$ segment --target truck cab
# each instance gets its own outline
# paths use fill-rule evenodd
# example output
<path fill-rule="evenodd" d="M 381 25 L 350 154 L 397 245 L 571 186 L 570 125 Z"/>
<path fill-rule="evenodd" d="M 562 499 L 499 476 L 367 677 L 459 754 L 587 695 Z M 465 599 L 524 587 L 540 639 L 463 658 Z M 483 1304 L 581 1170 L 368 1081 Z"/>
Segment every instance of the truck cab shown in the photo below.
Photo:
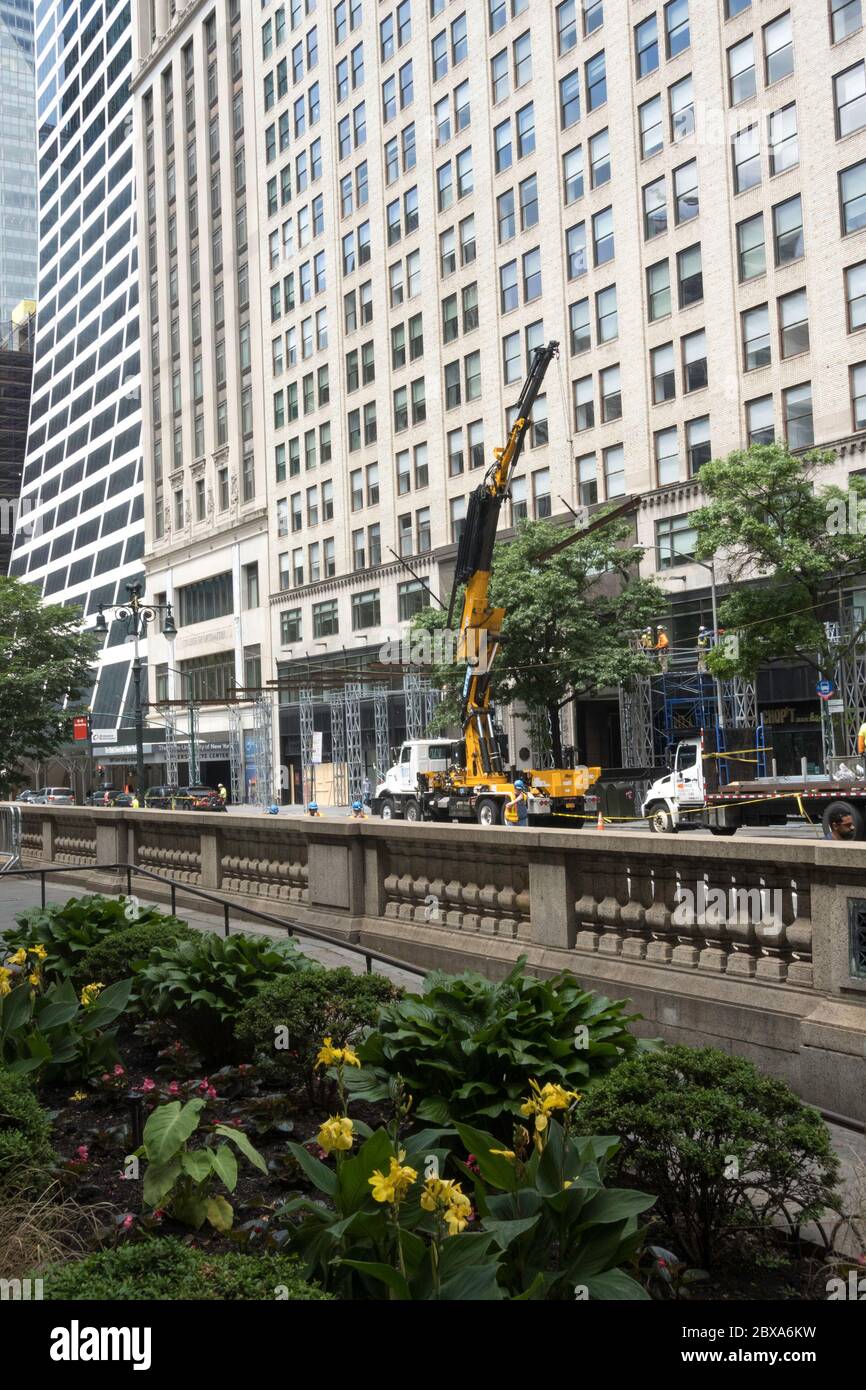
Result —
<path fill-rule="evenodd" d="M 462 741 L 431 737 L 427 739 L 405 741 L 376 791 L 372 804 L 373 813 L 385 819 L 474 821 L 482 825 L 503 824 L 505 806 L 514 794 L 514 788 L 507 776 L 492 776 L 489 783 L 467 786 L 464 781 L 465 751 Z M 530 820 L 537 821 L 550 816 L 551 802 L 545 789 L 531 789 L 528 795 Z M 452 782 L 449 774 L 456 774 Z"/>
<path fill-rule="evenodd" d="M 679 827 L 681 809 L 703 807 L 706 799 L 706 791 L 703 769 L 703 743 L 700 737 L 683 739 L 677 746 L 671 771 L 651 784 L 643 804 L 643 815 L 648 818 L 651 829 L 659 834 L 674 831 Z"/>

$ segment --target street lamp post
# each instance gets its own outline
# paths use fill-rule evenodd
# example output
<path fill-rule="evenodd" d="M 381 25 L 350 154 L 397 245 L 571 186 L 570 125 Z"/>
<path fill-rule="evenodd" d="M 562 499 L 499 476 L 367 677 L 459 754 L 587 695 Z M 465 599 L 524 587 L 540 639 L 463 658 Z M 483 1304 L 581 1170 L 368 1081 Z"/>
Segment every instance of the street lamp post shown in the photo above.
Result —
<path fill-rule="evenodd" d="M 141 676 L 143 664 L 138 643 L 145 636 L 147 624 L 156 619 L 158 615 L 164 615 L 163 633 L 170 640 L 177 634 L 171 604 L 143 603 L 142 585 L 135 583 L 127 583 L 128 602 L 123 605 L 108 605 L 108 609 L 122 622 L 126 623 L 128 633 L 134 640 L 134 657 L 132 670 L 134 690 L 135 737 L 136 745 L 136 772 L 137 792 L 143 796 L 145 780 L 143 737 L 143 705 L 141 695 Z M 105 606 L 100 603 L 94 629 L 101 637 L 108 634 L 108 626 L 105 616 Z"/>

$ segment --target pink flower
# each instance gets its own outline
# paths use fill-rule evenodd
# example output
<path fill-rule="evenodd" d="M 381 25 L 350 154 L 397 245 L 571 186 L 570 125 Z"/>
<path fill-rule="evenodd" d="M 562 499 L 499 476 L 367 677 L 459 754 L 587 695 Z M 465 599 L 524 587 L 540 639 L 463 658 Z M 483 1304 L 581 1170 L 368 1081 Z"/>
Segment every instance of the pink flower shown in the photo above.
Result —
<path fill-rule="evenodd" d="M 206 1090 L 205 1093 L 206 1098 L 210 1100 L 215 1100 L 218 1098 L 216 1089 L 211 1085 L 209 1085 Z"/>
<path fill-rule="evenodd" d="M 125 1074 L 125 1070 L 123 1066 L 119 1063 L 114 1066 L 114 1076 L 121 1076 Z"/>
<path fill-rule="evenodd" d="M 177 1095 L 180 1089 L 177 1081 L 173 1080 L 169 1085 L 168 1090 L 169 1094 L 173 1095 Z"/>
<path fill-rule="evenodd" d="M 102 1074 L 101 1079 L 104 1083 L 110 1081 L 110 1076 L 108 1072 Z"/>
<path fill-rule="evenodd" d="M 143 1081 L 141 1086 L 141 1090 L 146 1093 L 156 1089 L 156 1084 L 154 1080 L 146 1076 Z"/>
<path fill-rule="evenodd" d="M 127 1231 L 131 1229 L 134 1223 L 134 1216 L 130 1213 L 125 1216 L 122 1222 L 122 1226 Z"/>
<path fill-rule="evenodd" d="M 87 1163 L 89 1159 L 89 1151 L 87 1145 L 80 1145 L 76 1151 L 77 1156 L 82 1163 Z"/>
<path fill-rule="evenodd" d="M 158 1221 L 162 1221 L 164 1217 L 165 1213 L 163 1209 L 157 1208 L 152 1213 L 154 1220 Z"/>

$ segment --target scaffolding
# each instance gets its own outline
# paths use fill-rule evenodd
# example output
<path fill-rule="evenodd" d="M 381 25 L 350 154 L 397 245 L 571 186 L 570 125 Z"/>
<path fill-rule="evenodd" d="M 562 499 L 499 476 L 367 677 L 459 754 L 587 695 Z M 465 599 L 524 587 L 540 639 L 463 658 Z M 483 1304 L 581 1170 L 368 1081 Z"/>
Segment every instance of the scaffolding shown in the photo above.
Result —
<path fill-rule="evenodd" d="M 230 795 L 232 804 L 241 804 L 243 797 L 243 756 L 242 723 L 241 713 L 238 707 L 231 704 L 227 706 L 229 726 Z"/>
<path fill-rule="evenodd" d="M 330 708 L 332 772 L 332 789 L 333 801 L 336 806 L 345 806 L 348 801 L 345 728 L 346 712 L 345 690 L 331 689 L 328 693 L 328 700 Z"/>
<path fill-rule="evenodd" d="M 258 803 L 265 809 L 272 804 L 275 796 L 274 781 L 273 737 L 273 697 L 271 692 L 261 692 L 254 701 L 254 738 L 256 761 L 256 790 Z"/>
<path fill-rule="evenodd" d="M 177 724 L 174 710 L 169 707 L 164 710 L 165 733 L 165 756 L 166 780 L 168 785 L 174 787 L 178 785 L 178 760 Z"/>
<path fill-rule="evenodd" d="M 843 743 L 843 753 L 850 755 L 856 750 L 859 730 L 866 719 L 866 636 L 850 648 L 847 654 L 837 662 L 835 677 L 838 698 L 842 700 L 843 707 L 841 715 Z M 822 724 L 829 725 L 832 717 L 828 715 Z M 853 634 L 848 632 L 846 639 L 851 642 Z"/>
<path fill-rule="evenodd" d="M 361 800 L 364 776 L 361 731 L 361 684 L 357 682 L 348 682 L 345 688 L 346 740 L 346 755 L 349 801 Z"/>
<path fill-rule="evenodd" d="M 424 706 L 424 715 L 425 721 L 423 733 L 424 737 L 429 734 L 432 726 L 436 708 L 439 701 L 439 692 L 434 688 L 429 679 L 422 682 Z"/>
<path fill-rule="evenodd" d="M 423 696 L 421 675 L 416 672 L 410 671 L 404 674 L 403 683 L 406 717 L 406 740 L 415 740 L 423 737 Z"/>
<path fill-rule="evenodd" d="M 200 783 L 200 752 L 199 723 L 199 709 L 194 703 L 188 707 L 188 769 L 190 785 L 195 786 Z"/>
<path fill-rule="evenodd" d="M 390 764 L 390 751 L 388 717 L 387 689 L 384 685 L 378 684 L 373 689 L 374 724 L 375 736 L 375 772 L 377 781 L 383 780 Z"/>
<path fill-rule="evenodd" d="M 302 765 L 304 781 L 304 798 L 305 804 L 314 799 L 313 739 L 314 725 L 314 693 L 311 687 L 301 687 L 299 693 L 300 735 Z"/>

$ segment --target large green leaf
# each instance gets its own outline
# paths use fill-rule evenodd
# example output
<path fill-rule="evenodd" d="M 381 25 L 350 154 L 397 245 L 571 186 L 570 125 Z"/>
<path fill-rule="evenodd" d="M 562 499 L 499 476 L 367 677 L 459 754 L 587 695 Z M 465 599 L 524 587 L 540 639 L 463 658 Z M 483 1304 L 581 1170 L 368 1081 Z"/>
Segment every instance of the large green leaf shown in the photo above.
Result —
<path fill-rule="evenodd" d="M 646 1301 L 651 1301 L 649 1293 L 635 1280 L 620 1269 L 613 1269 L 597 1275 L 589 1276 L 585 1282 L 591 1300 Z"/>
<path fill-rule="evenodd" d="M 164 1163 L 149 1162 L 145 1173 L 143 1185 L 143 1198 L 146 1205 L 152 1208 L 157 1208 L 171 1191 L 182 1171 L 181 1158 L 179 1154 L 175 1154 Z"/>
<path fill-rule="evenodd" d="M 411 1293 L 404 1277 L 396 1270 L 386 1264 L 350 1259 L 340 1260 L 340 1265 L 354 1270 L 376 1281 L 384 1284 L 393 1291 L 398 1301 L 407 1301 L 411 1299 Z"/>
<path fill-rule="evenodd" d="M 331 1198 L 335 1198 L 338 1190 L 338 1180 L 335 1172 L 317 1159 L 304 1147 L 294 1142 L 290 1142 L 288 1148 L 304 1171 L 317 1188 Z"/>
<path fill-rule="evenodd" d="M 148 1158 L 157 1163 L 164 1162 L 180 1149 L 198 1127 L 201 1111 L 205 1104 L 203 1098 L 195 1098 L 183 1104 L 177 1100 L 160 1106 L 152 1112 L 145 1125 L 143 1135 Z"/>
<path fill-rule="evenodd" d="M 200 1184 L 209 1178 L 216 1165 L 212 1160 L 213 1156 L 209 1150 L 197 1150 L 189 1152 L 181 1152 L 180 1159 L 183 1171 L 191 1177 L 193 1181 Z"/>
<path fill-rule="evenodd" d="M 32 1012 L 31 990 L 26 985 L 15 987 L 0 1003 L 2 1010 L 0 1016 L 3 1032 L 9 1034 L 16 1032 L 30 1019 Z"/>
<path fill-rule="evenodd" d="M 369 1181 L 375 1171 L 387 1172 L 393 1147 L 390 1137 L 384 1130 L 378 1130 L 367 1139 L 354 1156 L 343 1160 L 339 1167 L 338 1178 L 340 1199 L 338 1205 L 344 1216 L 367 1205 L 371 1199 L 371 1189 Z"/>
<path fill-rule="evenodd" d="M 481 1175 L 487 1183 L 503 1191 L 513 1191 L 517 1185 L 517 1178 L 513 1161 L 499 1154 L 492 1153 L 493 1149 L 503 1149 L 507 1146 L 490 1134 L 459 1122 L 455 1127 L 467 1151 L 475 1156 Z"/>
<path fill-rule="evenodd" d="M 235 1128 L 222 1125 L 216 1125 L 215 1133 L 228 1139 L 238 1148 L 251 1163 L 263 1173 L 267 1174 L 267 1165 L 263 1157 L 253 1146 L 244 1132 Z"/>
<path fill-rule="evenodd" d="M 237 1184 L 238 1174 L 238 1165 L 234 1154 L 228 1145 L 220 1145 L 217 1149 L 207 1151 L 214 1170 L 223 1182 L 229 1192 L 233 1192 Z"/>
<path fill-rule="evenodd" d="M 209 1197 L 205 1204 L 206 1217 L 210 1225 L 222 1234 L 231 1230 L 234 1214 L 233 1209 L 227 1200 L 219 1195 Z"/>
<path fill-rule="evenodd" d="M 536 1227 L 542 1215 L 539 1211 L 536 1215 L 517 1219 L 497 1220 L 492 1218 L 483 1220 L 483 1230 L 491 1235 L 500 1249 L 505 1250 L 515 1239 Z"/>
<path fill-rule="evenodd" d="M 80 1006 L 77 1001 L 72 1003 L 64 1002 L 51 1003 L 38 1011 L 38 1025 L 41 1031 L 50 1031 L 65 1026 L 74 1018 L 79 1011 Z"/>

